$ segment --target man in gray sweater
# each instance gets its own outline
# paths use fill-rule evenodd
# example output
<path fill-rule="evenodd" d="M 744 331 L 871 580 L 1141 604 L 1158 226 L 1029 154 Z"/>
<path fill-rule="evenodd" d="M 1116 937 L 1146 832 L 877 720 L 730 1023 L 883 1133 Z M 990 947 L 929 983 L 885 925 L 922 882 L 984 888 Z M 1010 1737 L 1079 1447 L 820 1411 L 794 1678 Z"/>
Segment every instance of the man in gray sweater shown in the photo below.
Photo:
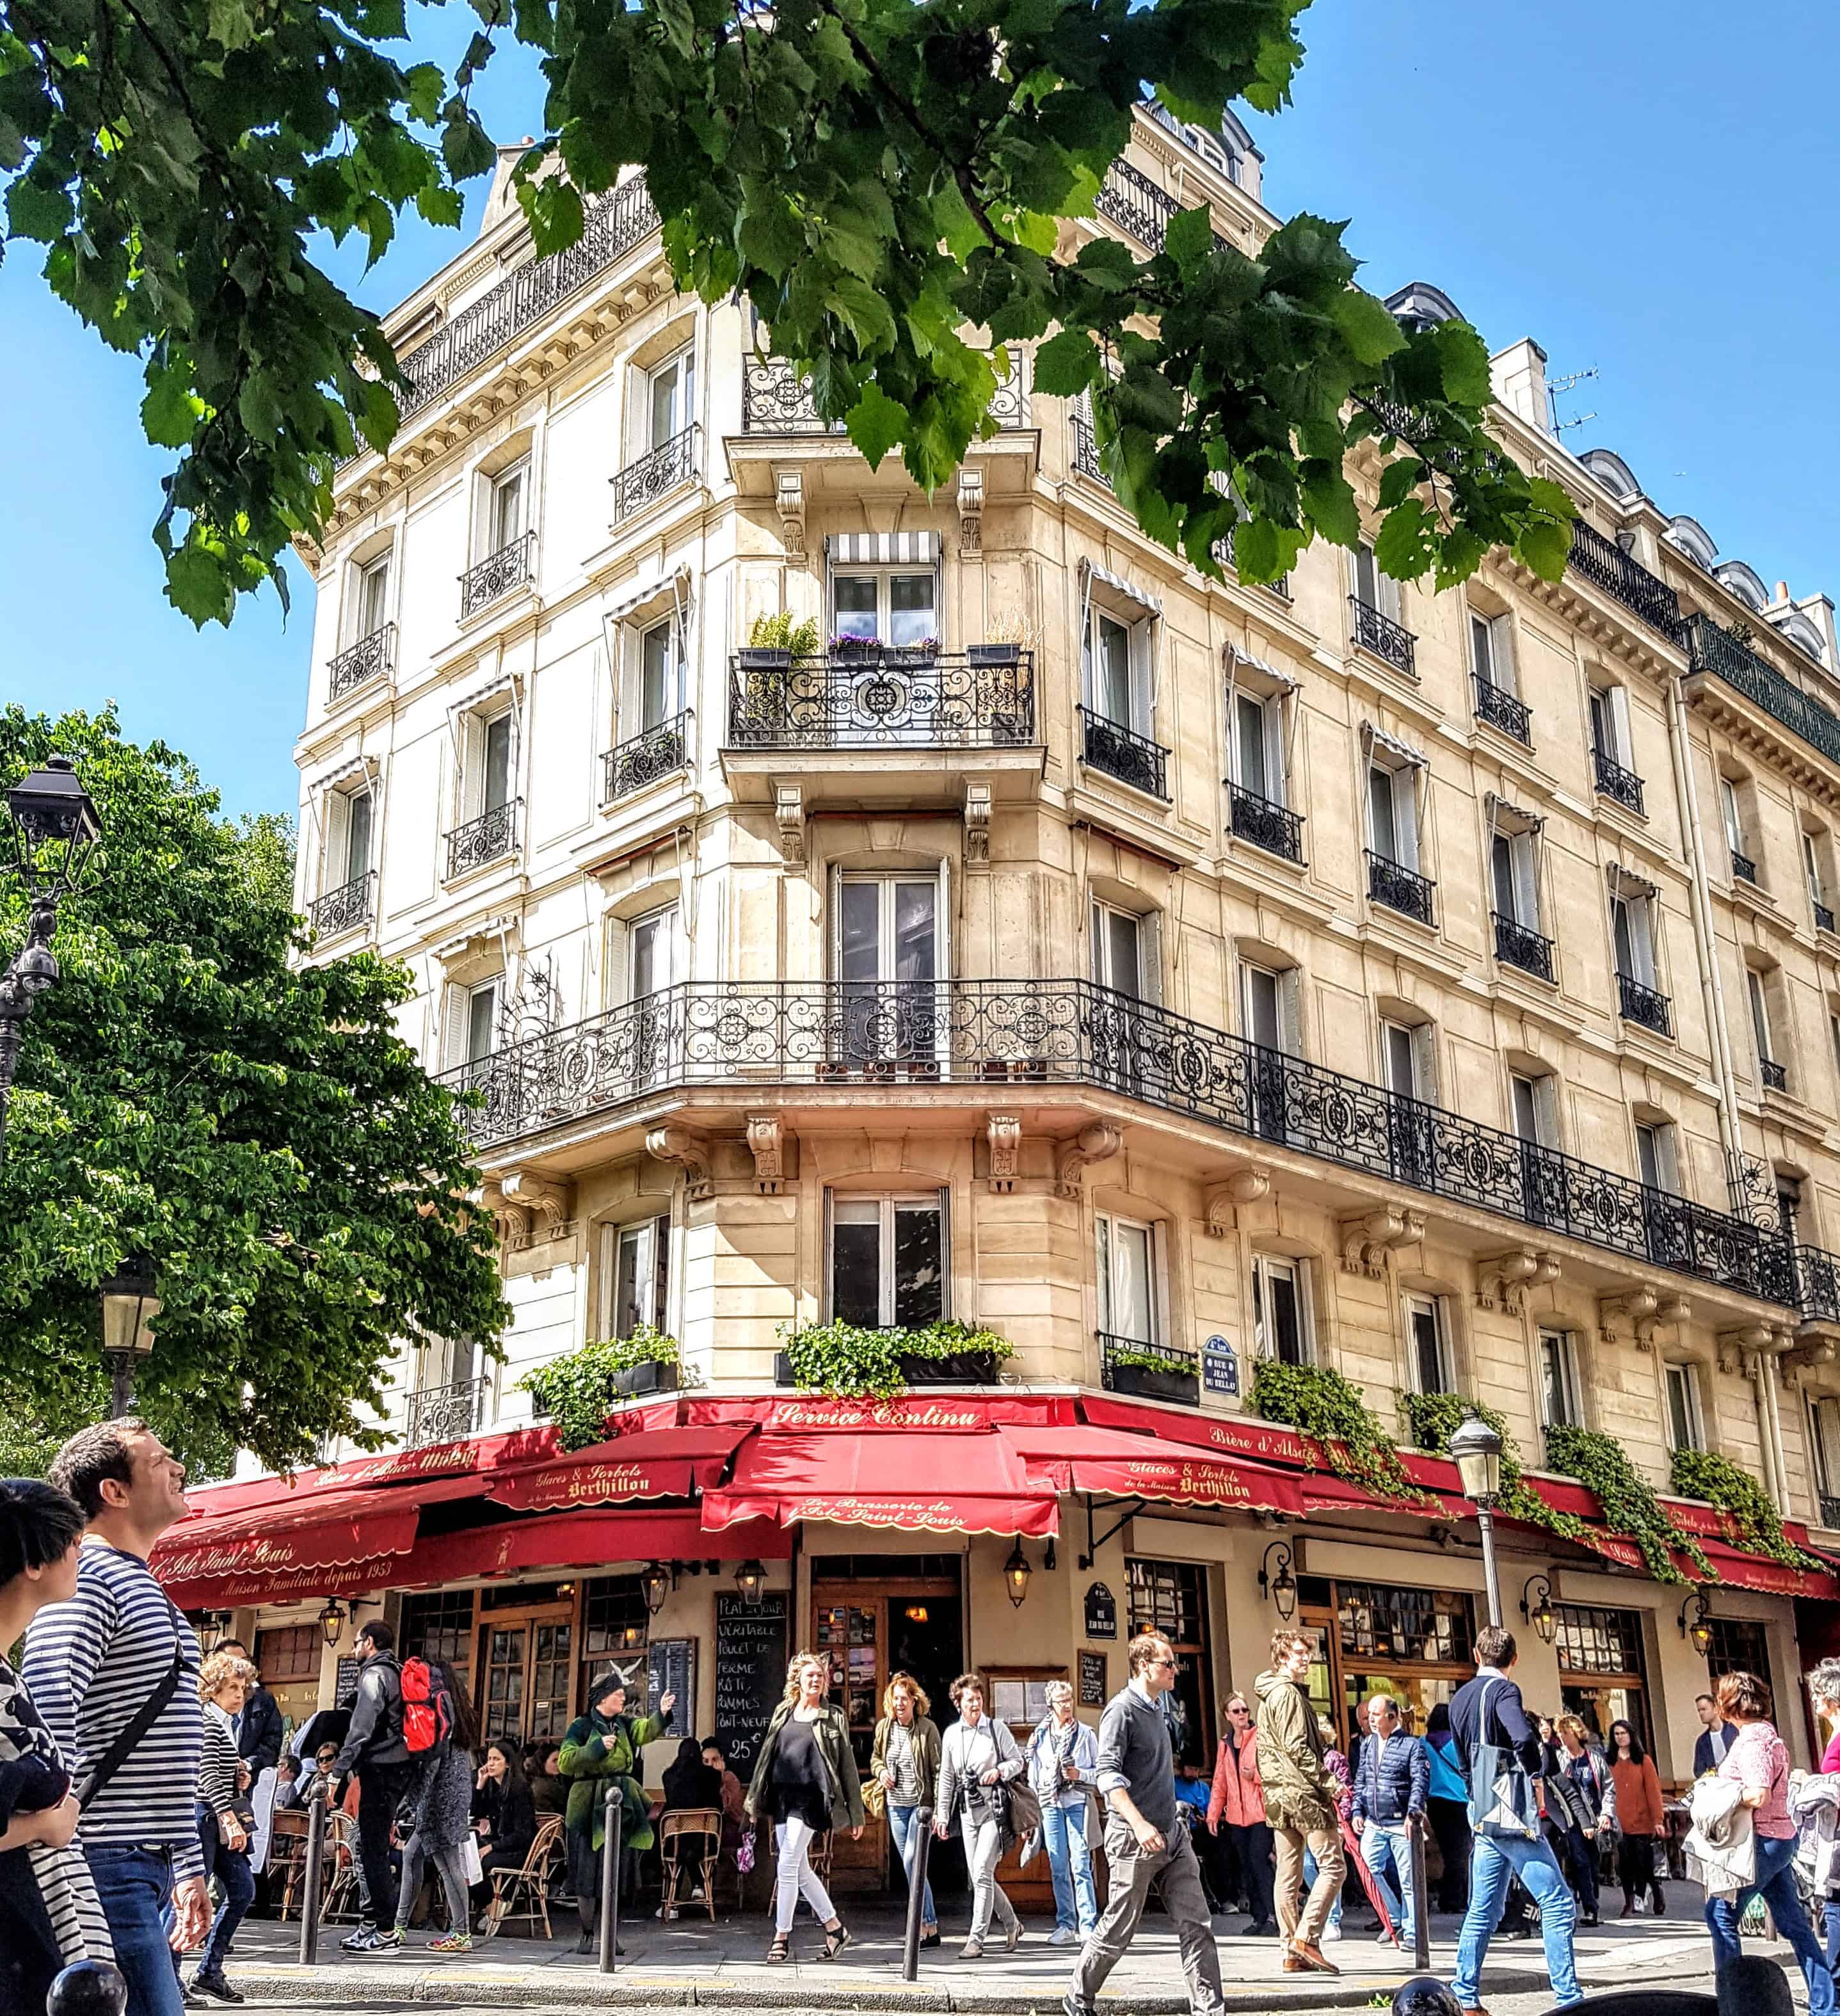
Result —
<path fill-rule="evenodd" d="M 1159 1699 L 1175 1685 L 1176 1662 L 1168 1640 L 1147 1633 L 1132 1640 L 1128 1651 L 1130 1682 L 1107 1704 L 1100 1725 L 1096 1783 L 1107 1810 L 1105 1841 L 1111 1881 L 1107 1909 L 1084 1946 L 1063 2006 L 1065 2016 L 1095 2016 L 1097 1993 L 1134 1937 L 1153 1882 L 1161 1881 L 1165 1910 L 1177 1933 L 1192 2016 L 1219 2016 L 1224 2006 L 1218 1956 L 1197 1862 L 1186 1830 L 1177 1818 L 1170 1733 Z"/>

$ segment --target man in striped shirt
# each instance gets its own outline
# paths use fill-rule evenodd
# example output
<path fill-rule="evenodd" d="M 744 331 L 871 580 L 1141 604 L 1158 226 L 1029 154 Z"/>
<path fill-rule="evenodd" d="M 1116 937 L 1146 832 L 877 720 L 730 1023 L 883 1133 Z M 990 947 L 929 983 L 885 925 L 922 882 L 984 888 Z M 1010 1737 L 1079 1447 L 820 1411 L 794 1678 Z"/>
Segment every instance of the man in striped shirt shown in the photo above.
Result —
<path fill-rule="evenodd" d="M 149 1570 L 146 1560 L 159 1536 L 185 1515 L 184 1469 L 142 1420 L 129 1417 L 85 1429 L 64 1445 L 50 1466 L 49 1480 L 77 1499 L 88 1518 L 74 1599 L 41 1609 L 27 1632 L 23 1672 L 28 1688 L 81 1784 L 149 1701 L 169 1687 L 176 1654 L 179 1672 L 161 1712 L 86 1807 L 76 1838 L 88 1861 L 128 1988 L 127 2016 L 181 2016 L 185 2006 L 171 1954 L 198 1944 L 210 1921 L 195 1803 L 203 1734 L 197 1640 Z"/>

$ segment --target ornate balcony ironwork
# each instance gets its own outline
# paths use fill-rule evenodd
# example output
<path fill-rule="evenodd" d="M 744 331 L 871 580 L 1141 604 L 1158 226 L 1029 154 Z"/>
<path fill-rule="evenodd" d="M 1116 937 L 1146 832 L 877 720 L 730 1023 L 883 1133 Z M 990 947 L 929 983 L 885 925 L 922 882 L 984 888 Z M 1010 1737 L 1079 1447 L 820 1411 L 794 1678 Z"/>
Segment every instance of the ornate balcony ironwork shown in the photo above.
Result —
<path fill-rule="evenodd" d="M 311 921 L 313 930 L 322 936 L 331 936 L 353 929 L 369 920 L 373 914 L 375 871 L 369 871 L 320 895 L 312 906 Z"/>
<path fill-rule="evenodd" d="M 1472 674 L 1476 700 L 1475 711 L 1478 718 L 1527 746 L 1531 747 L 1531 710 L 1528 704 L 1491 680 Z"/>
<path fill-rule="evenodd" d="M 753 653 L 740 653 L 730 662 L 728 747 L 738 749 L 917 748 L 1018 747 L 1031 744 L 1035 734 L 1032 654 L 1022 651 L 1006 658 L 891 650 L 859 659 L 836 655 L 764 665 L 747 662 Z"/>
<path fill-rule="evenodd" d="M 1766 1088 L 1780 1093 L 1787 1093 L 1788 1086 L 1786 1065 L 1778 1061 L 1767 1058 L 1759 1060 L 1762 1082 Z"/>
<path fill-rule="evenodd" d="M 1733 878 L 1755 886 L 1759 879 L 1756 865 L 1752 859 L 1733 848 L 1730 855 Z"/>
<path fill-rule="evenodd" d="M 488 1381 L 482 1377 L 422 1390 L 408 1395 L 403 1437 L 404 1447 L 414 1449 L 459 1441 L 473 1434 L 481 1421 Z"/>
<path fill-rule="evenodd" d="M 1118 159 L 1110 164 L 1094 202 L 1094 211 L 1119 225 L 1153 251 L 1160 252 L 1165 245 L 1168 223 L 1183 207 L 1173 196 L 1128 161 Z"/>
<path fill-rule="evenodd" d="M 1428 926 L 1434 922 L 1434 880 L 1372 849 L 1366 850 L 1369 898 Z"/>
<path fill-rule="evenodd" d="M 462 1121 L 476 1142 L 502 1142 L 644 1100 L 668 1087 L 733 1086 L 884 1085 L 1004 1086 L 1085 1085 L 1572 1238 L 1747 1294 L 1793 1305 L 1797 1292 L 1791 1244 L 1777 1230 L 1680 1198 L 1417 1100 L 1209 1028 L 1157 1005 L 1073 978 L 916 982 L 682 982 L 564 1029 L 542 1034 L 442 1075 L 443 1083 L 480 1096 Z"/>
<path fill-rule="evenodd" d="M 1079 710 L 1083 727 L 1082 759 L 1086 765 L 1161 800 L 1168 801 L 1167 771 L 1168 750 L 1107 716 L 1082 705 Z"/>
<path fill-rule="evenodd" d="M 1575 520 L 1568 567 L 1605 592 L 1676 645 L 1680 640 L 1680 616 L 1676 592 L 1616 544 L 1581 519 Z"/>
<path fill-rule="evenodd" d="M 1840 1496 L 1823 1492 L 1819 1495 L 1820 1523 L 1824 1530 L 1840 1532 Z"/>
<path fill-rule="evenodd" d="M 522 801 L 513 798 L 450 831 L 445 835 L 448 848 L 446 879 L 452 880 L 511 853 L 517 843 L 517 815 Z"/>
<path fill-rule="evenodd" d="M 1817 931 L 1834 933 L 1836 929 L 1835 915 L 1832 909 L 1823 903 L 1811 899 L 1813 922 Z"/>
<path fill-rule="evenodd" d="M 1695 615 L 1685 624 L 1690 673 L 1711 673 L 1740 693 L 1831 761 L 1840 765 L 1840 717 L 1809 697 L 1742 643 L 1706 617 Z"/>
<path fill-rule="evenodd" d="M 1617 977 L 1621 1017 L 1664 1037 L 1671 1035 L 1670 998 L 1646 985 L 1619 970 Z"/>
<path fill-rule="evenodd" d="M 612 479 L 614 490 L 614 516 L 616 524 L 697 477 L 696 452 L 697 423 L 693 423 L 625 468 Z"/>
<path fill-rule="evenodd" d="M 461 589 L 461 616 L 464 621 L 533 578 L 535 534 L 525 532 L 491 554 L 459 577 Z"/>
<path fill-rule="evenodd" d="M 744 367 L 742 398 L 743 431 L 767 434 L 841 434 L 846 431 L 844 422 L 826 422 L 816 411 L 810 378 L 798 376 L 785 358 L 750 356 Z M 1025 353 L 1013 347 L 1008 353 L 1011 368 L 1000 375 L 988 411 L 1002 429 L 1020 429 L 1029 425 L 1029 409 L 1024 373 Z"/>
<path fill-rule="evenodd" d="M 1643 779 L 1593 746 L 1593 756 L 1596 790 L 1598 794 L 1609 797 L 1640 816 L 1644 813 Z"/>
<path fill-rule="evenodd" d="M 1093 423 L 1078 412 L 1072 416 L 1073 465 L 1075 473 L 1110 490 L 1113 488 L 1111 480 L 1102 466 Z"/>
<path fill-rule="evenodd" d="M 603 801 L 610 802 L 655 782 L 684 766 L 687 761 L 689 711 L 685 711 L 603 753 Z"/>
<path fill-rule="evenodd" d="M 1354 643 L 1410 676 L 1415 677 L 1415 635 L 1358 596 L 1351 596 Z"/>
<path fill-rule="evenodd" d="M 1302 818 L 1299 814 L 1229 779 L 1228 786 L 1231 832 L 1268 852 L 1294 862 L 1301 862 Z"/>
<path fill-rule="evenodd" d="M 1537 931 L 1500 913 L 1493 913 L 1496 957 L 1499 962 L 1515 967 L 1550 983 L 1554 980 L 1554 941 Z"/>
<path fill-rule="evenodd" d="M 1840 1323 L 1840 1256 L 1814 1247 L 1799 1244 L 1795 1250 L 1799 1305 L 1805 1319 Z"/>
<path fill-rule="evenodd" d="M 1102 1331 L 1096 1333 L 1100 1349 L 1101 1385 L 1104 1389 L 1193 1406 L 1199 1405 L 1199 1363 L 1197 1353 L 1167 1345 Z"/>
<path fill-rule="evenodd" d="M 329 700 L 335 701 L 391 671 L 394 646 L 394 625 L 387 623 L 333 658 L 329 668 Z"/>

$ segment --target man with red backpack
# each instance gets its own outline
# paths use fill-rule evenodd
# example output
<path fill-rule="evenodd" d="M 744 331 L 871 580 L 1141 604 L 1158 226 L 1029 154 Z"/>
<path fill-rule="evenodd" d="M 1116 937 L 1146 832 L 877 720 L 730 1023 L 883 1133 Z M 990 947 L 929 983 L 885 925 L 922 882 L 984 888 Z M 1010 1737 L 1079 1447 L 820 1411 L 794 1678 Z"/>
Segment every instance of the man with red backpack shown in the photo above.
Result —
<path fill-rule="evenodd" d="M 403 1670 L 395 1657 L 394 1631 L 381 1620 L 364 1625 L 356 1643 L 362 1664 L 347 1734 L 333 1769 L 334 1804 L 342 1799 L 351 1776 L 355 1774 L 359 1791 L 358 1815 L 358 1851 L 369 1910 L 357 1929 L 340 1942 L 346 1951 L 373 1952 L 391 1943 L 378 1928 L 394 1924 L 397 1897 L 391 1856 L 391 1834 L 397 1809 L 416 1773 L 406 1736 Z M 423 1729 L 430 1708 L 426 1697 L 418 1705 L 418 1720 Z"/>

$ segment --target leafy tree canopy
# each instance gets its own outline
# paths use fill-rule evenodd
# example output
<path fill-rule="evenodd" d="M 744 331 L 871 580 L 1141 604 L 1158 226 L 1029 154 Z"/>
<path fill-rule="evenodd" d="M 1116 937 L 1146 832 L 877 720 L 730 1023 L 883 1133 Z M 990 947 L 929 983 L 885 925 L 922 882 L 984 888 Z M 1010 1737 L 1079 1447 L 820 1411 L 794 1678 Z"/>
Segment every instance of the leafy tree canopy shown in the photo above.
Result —
<path fill-rule="evenodd" d="M 1278 110 L 1303 56 L 1290 0 L 470 0 L 482 23 L 455 70 L 408 60 L 405 0 L 0 0 L 0 158 L 9 237 L 44 244 L 49 284 L 110 343 L 144 361 L 148 438 L 178 452 L 157 527 L 171 600 L 196 621 L 229 619 L 237 594 L 281 577 L 283 546 L 324 524 L 336 459 L 391 440 L 402 373 L 379 326 L 308 256 L 311 233 L 360 234 L 380 256 L 405 207 L 457 226 L 461 184 L 495 164 L 468 88 L 507 38 L 542 51 L 549 127 L 520 164 L 520 196 L 541 251 L 573 243 L 590 200 L 635 163 L 644 169 L 677 280 L 713 303 L 740 290 L 873 464 L 897 447 L 916 482 L 938 486 L 987 423 L 993 364 L 960 333 L 969 324 L 999 344 L 1043 339 L 1035 381 L 1048 394 L 1093 393 L 1100 448 L 1119 495 L 1149 533 L 1213 572 L 1212 546 L 1234 525 L 1240 574 L 1274 579 L 1314 536 L 1352 544 L 1359 520 L 1345 462 L 1358 440 L 1375 437 L 1386 459 L 1377 559 L 1391 574 L 1455 582 L 1501 545 L 1550 579 L 1564 569 L 1572 508 L 1557 486 L 1528 477 L 1486 441 L 1487 354 L 1467 324 L 1407 332 L 1354 279 L 1342 224 L 1297 216 L 1253 256 L 1215 241 L 1204 209 L 1179 214 L 1153 258 L 1103 238 L 1069 256 L 1059 221 L 1086 215 L 1147 91 L 1179 117 L 1215 126 L 1229 99 Z"/>
<path fill-rule="evenodd" d="M 30 717 L 16 706 L 0 713 L 0 789 L 56 751 L 73 756 L 103 824 L 102 865 L 61 907 L 55 948 L 63 977 L 39 998 L 26 1028 L 0 1175 L 0 1410 L 16 1461 L 108 1410 L 96 1287 L 137 1250 L 153 1258 L 164 1306 L 153 1326 L 156 1349 L 135 1380 L 143 1409 L 182 1452 L 221 1469 L 234 1445 L 278 1467 L 307 1460 L 322 1435 L 356 1432 L 353 1404 L 380 1405 L 382 1371 L 400 1340 L 468 1334 L 490 1343 L 505 1327 L 491 1220 L 463 1201 L 477 1179 L 448 1095 L 432 1084 L 396 1028 L 396 1012 L 412 992 L 404 969 L 365 953 L 307 967 L 291 904 L 291 838 L 272 816 L 233 824 L 176 751 L 123 741 L 113 715 Z M 24 901 L 10 877 L 0 900 L 0 945 L 22 941 Z"/>

